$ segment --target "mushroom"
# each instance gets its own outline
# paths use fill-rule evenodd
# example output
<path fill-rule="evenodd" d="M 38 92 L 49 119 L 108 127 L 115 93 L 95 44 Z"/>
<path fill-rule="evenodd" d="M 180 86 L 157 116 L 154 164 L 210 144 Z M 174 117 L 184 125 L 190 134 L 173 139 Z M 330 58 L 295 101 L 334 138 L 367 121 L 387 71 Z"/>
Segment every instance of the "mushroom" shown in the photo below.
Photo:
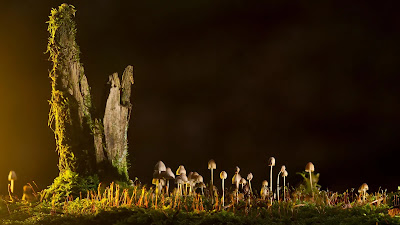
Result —
<path fill-rule="evenodd" d="M 164 163 L 162 161 L 158 161 L 155 166 L 154 169 L 154 170 L 161 171 L 166 171 L 166 167 Z"/>
<path fill-rule="evenodd" d="M 284 172 L 286 169 L 285 165 L 282 165 L 280 172 L 278 173 L 277 180 L 277 199 L 279 202 L 279 193 L 280 189 L 279 182 L 279 178 L 280 174 Z"/>
<path fill-rule="evenodd" d="M 202 193 L 203 196 L 204 194 L 204 188 L 206 188 L 206 186 L 204 182 L 200 182 L 198 183 L 197 184 L 197 188 L 200 188 Z"/>
<path fill-rule="evenodd" d="M 159 192 L 160 186 L 159 184 L 160 180 L 162 177 L 161 173 L 165 171 L 166 171 L 166 167 L 164 163 L 162 161 L 158 161 L 155 166 L 154 169 L 153 175 L 153 179 L 155 179 L 156 191 L 156 198 L 155 202 L 157 207 L 157 199 Z"/>
<path fill-rule="evenodd" d="M 182 187 L 183 181 L 181 176 L 177 176 L 175 180 L 175 182 L 177 185 L 177 193 L 178 197 L 180 193 L 182 196 Z"/>
<path fill-rule="evenodd" d="M 272 194 L 272 169 L 274 165 L 275 167 L 275 159 L 274 157 L 270 157 L 268 163 L 269 163 L 268 166 L 270 166 L 270 191 Z"/>
<path fill-rule="evenodd" d="M 11 183 L 10 188 L 12 194 L 14 191 L 14 181 L 17 180 L 17 176 L 15 172 L 16 171 L 10 171 L 8 177 L 8 179 Z"/>
<path fill-rule="evenodd" d="M 285 183 L 285 179 L 288 175 L 288 173 L 286 170 L 282 173 L 283 181 L 283 185 L 284 191 L 283 189 L 284 193 L 283 191 L 284 197 L 284 201 L 286 201 L 285 194 L 286 193 L 285 188 L 286 188 Z"/>
<path fill-rule="evenodd" d="M 309 173 L 310 180 L 310 184 L 311 192 L 313 193 L 312 175 L 312 172 L 316 171 L 315 170 L 315 168 L 312 162 L 308 162 L 305 168 L 305 171 Z"/>
<path fill-rule="evenodd" d="M 242 189 L 243 189 L 245 184 L 247 184 L 247 182 L 245 178 L 241 178 L 240 181 L 240 185 L 242 185 Z"/>
<path fill-rule="evenodd" d="M 210 161 L 209 159 L 208 165 L 208 169 L 211 170 L 211 186 L 213 186 L 213 170 L 216 169 L 216 164 L 214 160 L 212 158 Z"/>
<path fill-rule="evenodd" d="M 201 175 L 197 175 L 196 178 L 196 183 L 200 185 L 197 187 L 200 187 L 202 192 L 202 195 L 204 195 L 204 190 L 202 190 L 206 187 L 203 181 L 203 177 Z"/>
<path fill-rule="evenodd" d="M 25 201 L 31 202 L 32 201 L 35 199 L 33 188 L 29 185 L 24 185 L 23 188 L 23 193 L 22 200 Z"/>
<path fill-rule="evenodd" d="M 176 175 L 186 174 L 186 171 L 183 165 L 180 165 L 177 170 L 176 173 Z"/>
<path fill-rule="evenodd" d="M 366 191 L 370 189 L 369 188 L 367 184 L 365 183 L 363 183 L 359 188 L 358 192 L 361 194 L 362 192 L 363 198 L 363 202 L 365 202 L 366 195 Z"/>
<path fill-rule="evenodd" d="M 185 187 L 184 192 L 185 195 L 187 195 L 187 192 L 186 185 L 188 182 L 188 178 L 185 173 L 181 173 L 181 176 L 180 174 L 183 183 Z"/>
<path fill-rule="evenodd" d="M 223 170 L 220 174 L 220 177 L 222 181 L 222 205 L 224 208 L 224 191 L 225 193 L 224 188 L 224 181 L 227 177 L 227 173 L 224 171 Z"/>
<path fill-rule="evenodd" d="M 189 194 L 192 194 L 193 187 L 196 183 L 197 177 L 198 176 L 200 175 L 196 172 L 190 172 L 188 176 L 187 175 L 188 180 L 187 185 L 189 185 Z"/>
<path fill-rule="evenodd" d="M 239 184 L 241 179 L 240 173 L 239 175 L 240 168 L 236 166 L 236 170 L 235 174 L 232 179 L 232 184 L 235 184 L 236 186 L 236 196 L 237 198 L 236 199 L 238 204 L 238 196 L 239 190 L 238 192 L 239 188 Z"/>
<path fill-rule="evenodd" d="M 262 183 L 262 187 L 260 193 L 261 196 L 263 200 L 265 200 L 269 193 L 268 186 L 268 181 L 266 180 L 265 179 Z"/>
<path fill-rule="evenodd" d="M 247 175 L 247 179 L 249 184 L 250 194 L 252 193 L 251 182 L 252 178 L 253 180 L 253 175 L 254 174 L 250 173 Z"/>
<path fill-rule="evenodd" d="M 171 169 L 172 168 L 167 167 L 169 168 L 166 168 L 166 171 L 161 172 L 162 177 L 165 179 L 166 179 L 167 183 L 166 189 L 166 193 L 169 194 L 169 180 L 174 179 L 175 179 L 175 176 Z"/>

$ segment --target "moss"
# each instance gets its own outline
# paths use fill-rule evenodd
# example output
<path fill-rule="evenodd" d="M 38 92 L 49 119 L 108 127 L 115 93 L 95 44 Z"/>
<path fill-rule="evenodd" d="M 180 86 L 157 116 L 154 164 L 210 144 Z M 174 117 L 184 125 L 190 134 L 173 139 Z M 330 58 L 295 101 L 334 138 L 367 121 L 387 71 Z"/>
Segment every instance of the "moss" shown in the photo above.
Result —
<path fill-rule="evenodd" d="M 97 175 L 82 177 L 77 173 L 70 170 L 64 170 L 56 179 L 55 177 L 53 184 L 49 186 L 46 190 L 43 191 L 42 196 L 43 200 L 49 200 L 53 201 L 58 204 L 63 203 L 67 197 L 75 197 L 73 198 L 79 197 L 82 193 L 86 195 L 87 191 L 96 190 L 99 184 L 99 180 Z"/>

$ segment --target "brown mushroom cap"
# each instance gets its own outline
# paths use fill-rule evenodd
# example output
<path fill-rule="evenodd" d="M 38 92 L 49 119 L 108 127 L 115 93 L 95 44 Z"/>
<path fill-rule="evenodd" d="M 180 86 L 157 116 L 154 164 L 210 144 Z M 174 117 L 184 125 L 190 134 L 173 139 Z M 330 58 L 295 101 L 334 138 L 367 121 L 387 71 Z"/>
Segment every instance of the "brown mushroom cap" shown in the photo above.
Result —
<path fill-rule="evenodd" d="M 359 188 L 359 192 L 364 191 L 370 190 L 369 189 L 369 188 L 367 184 L 365 183 L 363 183 Z"/>
<path fill-rule="evenodd" d="M 246 179 L 242 178 L 240 180 L 240 184 L 247 184 L 247 183 Z"/>
<path fill-rule="evenodd" d="M 253 174 L 251 173 L 250 172 L 247 176 L 247 180 L 249 180 L 249 181 L 253 179 Z"/>
<path fill-rule="evenodd" d="M 240 171 L 240 169 L 237 165 L 236 167 L 236 173 L 239 173 Z"/>
<path fill-rule="evenodd" d="M 166 171 L 166 167 L 164 163 L 162 161 L 158 161 L 155 166 L 154 169 L 155 170 L 162 172 L 162 171 Z"/>
<path fill-rule="evenodd" d="M 177 170 L 176 173 L 176 175 L 186 174 L 186 171 L 183 165 L 180 165 Z"/>
<path fill-rule="evenodd" d="M 283 173 L 286 169 L 285 165 L 282 165 L 280 172 Z"/>
<path fill-rule="evenodd" d="M 183 180 L 182 180 L 181 176 L 177 176 L 175 180 L 175 183 L 178 184 L 183 184 Z"/>
<path fill-rule="evenodd" d="M 271 166 L 275 166 L 275 158 L 274 157 L 270 157 L 268 161 L 268 165 Z"/>
<path fill-rule="evenodd" d="M 282 173 L 282 177 L 287 177 L 288 176 L 288 172 L 286 170 Z"/>
<path fill-rule="evenodd" d="M 263 188 L 264 187 L 267 187 L 268 185 L 268 181 L 266 180 L 265 179 L 262 183 Z"/>
<path fill-rule="evenodd" d="M 209 159 L 208 165 L 208 169 L 212 170 L 210 169 L 216 169 L 216 164 L 214 160 L 212 158 L 210 161 Z"/>
<path fill-rule="evenodd" d="M 197 175 L 196 179 L 196 183 L 200 183 L 203 182 L 203 177 L 201 175 Z"/>
<path fill-rule="evenodd" d="M 315 169 L 313 163 L 312 162 L 308 162 L 305 168 L 305 171 L 308 172 L 314 172 Z"/>
<path fill-rule="evenodd" d="M 235 184 L 240 182 L 241 178 L 240 174 L 239 173 L 235 173 L 235 174 L 232 178 L 232 184 Z"/>
<path fill-rule="evenodd" d="M 220 178 L 224 180 L 225 179 L 227 178 L 227 173 L 224 171 L 223 170 L 220 174 Z"/>
<path fill-rule="evenodd" d="M 17 176 L 15 172 L 16 171 L 10 171 L 8 177 L 8 179 L 9 181 L 13 180 L 17 180 Z"/>
<path fill-rule="evenodd" d="M 182 181 L 186 183 L 187 181 L 188 183 L 188 176 L 187 178 L 186 174 L 182 174 L 180 175 L 182 180 Z"/>
<path fill-rule="evenodd" d="M 161 176 L 166 179 L 175 179 L 175 176 L 171 169 L 171 168 L 168 167 L 166 170 L 166 171 L 161 172 Z"/>

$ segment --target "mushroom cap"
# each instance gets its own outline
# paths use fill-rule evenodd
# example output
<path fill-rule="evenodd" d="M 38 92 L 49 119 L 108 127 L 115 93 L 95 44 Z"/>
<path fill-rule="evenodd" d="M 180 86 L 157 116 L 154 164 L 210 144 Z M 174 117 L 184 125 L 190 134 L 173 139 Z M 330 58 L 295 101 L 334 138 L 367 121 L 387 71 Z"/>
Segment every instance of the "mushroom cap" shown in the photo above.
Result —
<path fill-rule="evenodd" d="M 235 174 L 232 178 L 232 184 L 240 183 L 241 177 L 239 173 L 235 173 Z"/>
<path fill-rule="evenodd" d="M 236 167 L 236 173 L 239 173 L 240 171 L 240 169 L 237 165 Z"/>
<path fill-rule="evenodd" d="M 24 185 L 23 188 L 23 193 L 26 194 L 32 194 L 33 192 L 33 188 L 29 185 Z"/>
<path fill-rule="evenodd" d="M 288 176 L 288 172 L 286 170 L 282 173 L 282 177 L 287 177 Z"/>
<path fill-rule="evenodd" d="M 196 178 L 196 183 L 202 183 L 203 181 L 203 177 L 200 175 L 199 174 Z"/>
<path fill-rule="evenodd" d="M 178 184 L 182 184 L 183 182 L 182 178 L 180 177 L 182 176 L 177 176 L 175 180 L 175 183 Z"/>
<path fill-rule="evenodd" d="M 161 172 L 161 176 L 166 179 L 175 179 L 175 176 L 171 169 L 171 168 L 168 167 L 166 170 L 166 171 Z"/>
<path fill-rule="evenodd" d="M 212 158 L 210 161 L 209 159 L 208 165 L 208 169 L 212 170 L 210 169 L 216 169 L 216 164 L 214 160 Z"/>
<path fill-rule="evenodd" d="M 268 181 L 266 180 L 265 179 L 262 183 L 263 188 L 264 187 L 267 187 L 268 185 Z"/>
<path fill-rule="evenodd" d="M 280 172 L 283 173 L 286 169 L 285 165 L 282 165 Z"/>
<path fill-rule="evenodd" d="M 17 176 L 15 172 L 16 171 L 10 171 L 8 177 L 8 179 L 9 181 L 13 180 L 17 180 Z"/>
<path fill-rule="evenodd" d="M 305 171 L 308 172 L 314 172 L 315 168 L 312 162 L 308 162 L 305 168 Z"/>
<path fill-rule="evenodd" d="M 220 174 L 220 178 L 224 180 L 225 179 L 227 178 L 227 173 L 224 171 L 223 170 Z"/>
<path fill-rule="evenodd" d="M 275 158 L 274 157 L 270 157 L 268 161 L 268 166 L 275 166 Z"/>
<path fill-rule="evenodd" d="M 360 186 L 359 190 L 359 192 L 364 191 L 370 190 L 369 189 L 369 188 L 367 184 L 365 183 L 364 183 Z"/>
<path fill-rule="evenodd" d="M 158 161 L 155 166 L 154 169 L 155 170 L 162 172 L 162 171 L 166 171 L 166 167 L 164 163 L 162 161 Z"/>
<path fill-rule="evenodd" d="M 250 172 L 247 176 L 247 180 L 249 180 L 249 181 L 253 179 L 253 174 L 251 173 Z"/>
<path fill-rule="evenodd" d="M 187 178 L 186 174 L 182 174 L 180 175 L 182 180 L 182 181 L 186 183 L 187 181 L 188 183 L 188 176 Z"/>
<path fill-rule="evenodd" d="M 193 172 L 189 172 L 189 174 L 187 176 L 188 180 L 193 180 L 194 174 Z"/>
<path fill-rule="evenodd" d="M 240 184 L 246 184 L 247 183 L 246 179 L 242 178 L 240 180 Z"/>
<path fill-rule="evenodd" d="M 186 174 L 186 171 L 183 165 L 180 165 L 177 170 L 176 173 L 176 175 Z"/>

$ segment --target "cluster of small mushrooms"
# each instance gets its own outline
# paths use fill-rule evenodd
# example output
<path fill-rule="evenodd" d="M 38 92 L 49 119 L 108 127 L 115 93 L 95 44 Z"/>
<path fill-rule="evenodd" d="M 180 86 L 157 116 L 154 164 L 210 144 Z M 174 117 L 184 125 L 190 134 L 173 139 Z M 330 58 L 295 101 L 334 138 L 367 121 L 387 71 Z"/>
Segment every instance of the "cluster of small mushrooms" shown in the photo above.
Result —
<path fill-rule="evenodd" d="M 163 192 L 169 196 L 170 182 L 172 179 L 177 186 L 174 190 L 176 195 L 193 195 L 196 191 L 200 189 L 200 193 L 204 196 L 204 188 L 206 188 L 203 177 L 198 172 L 190 172 L 188 173 L 183 165 L 179 166 L 175 173 L 161 161 L 158 161 L 154 168 L 152 184 L 156 185 L 155 186 L 156 203 L 158 195 Z M 273 168 L 276 164 L 276 161 L 274 157 L 270 157 L 268 161 L 268 165 L 270 168 L 270 178 L 269 182 L 265 179 L 262 183 L 260 194 L 261 199 L 265 200 L 267 198 L 279 200 L 280 196 L 280 175 L 283 179 L 283 200 L 286 201 L 286 178 L 288 175 L 285 165 L 282 165 L 277 177 L 277 184 L 276 193 L 273 192 Z M 232 183 L 235 188 L 233 195 L 237 202 L 245 197 L 250 201 L 250 196 L 252 192 L 251 180 L 253 179 L 253 174 L 249 173 L 245 179 L 240 174 L 240 168 L 236 166 L 236 170 L 232 178 Z M 218 196 L 216 189 L 214 186 L 214 170 L 216 170 L 216 163 L 212 158 L 208 163 L 208 168 L 211 172 L 210 187 L 211 192 L 214 196 Z M 8 178 L 9 181 L 8 188 L 11 201 L 13 201 L 12 195 L 14 192 L 14 183 L 17 178 L 15 171 L 10 171 Z M 34 199 L 33 188 L 29 185 L 24 185 L 23 190 L 23 195 L 22 200 L 30 201 Z M 313 173 L 315 170 L 314 164 L 310 162 L 306 164 L 305 171 L 309 173 L 310 189 L 314 190 L 313 181 Z M 223 207 L 225 203 L 225 181 L 228 177 L 228 173 L 225 171 L 220 171 L 220 178 L 222 181 L 222 198 L 221 200 Z M 362 200 L 364 203 L 367 194 L 368 186 L 365 182 L 360 187 L 358 191 L 363 198 Z M 241 188 L 242 193 L 238 194 Z"/>
<path fill-rule="evenodd" d="M 156 195 L 163 191 L 169 196 L 169 181 L 174 180 L 177 187 L 174 191 L 179 195 L 193 195 L 199 189 L 201 189 L 201 194 L 204 195 L 204 188 L 206 188 L 203 177 L 198 172 L 190 172 L 188 173 L 183 165 L 179 166 L 175 173 L 161 161 L 158 161 L 155 166 L 153 174 L 153 184 L 155 185 Z M 275 192 L 273 190 L 273 167 L 276 166 L 276 161 L 274 157 L 270 157 L 268 161 L 268 165 L 270 168 L 270 176 L 269 183 L 266 179 L 262 183 L 260 194 L 261 199 L 265 200 L 269 198 L 271 201 L 275 199 L 279 202 L 281 195 L 280 177 L 283 177 L 283 200 L 286 201 L 287 190 L 286 183 L 286 177 L 289 175 L 285 165 L 282 165 L 277 176 L 277 186 Z M 253 178 L 253 174 L 249 173 L 246 178 L 242 177 L 240 174 L 240 168 L 237 166 L 232 178 L 232 183 L 235 189 L 232 195 L 237 202 L 241 199 L 246 198 L 250 200 L 250 196 L 253 192 L 251 185 L 251 181 Z M 216 163 L 212 158 L 208 163 L 208 168 L 211 172 L 210 187 L 211 192 L 214 196 L 218 196 L 214 184 L 214 170 L 216 170 Z M 305 171 L 309 174 L 310 188 L 311 192 L 314 193 L 313 176 L 315 169 L 314 164 L 310 162 L 306 164 Z M 220 178 L 222 182 L 222 197 L 221 202 L 224 207 L 225 201 L 225 181 L 228 177 L 228 173 L 225 171 L 220 171 Z M 365 201 L 366 192 L 368 189 L 368 185 L 364 183 L 360 188 L 359 191 Z"/>

